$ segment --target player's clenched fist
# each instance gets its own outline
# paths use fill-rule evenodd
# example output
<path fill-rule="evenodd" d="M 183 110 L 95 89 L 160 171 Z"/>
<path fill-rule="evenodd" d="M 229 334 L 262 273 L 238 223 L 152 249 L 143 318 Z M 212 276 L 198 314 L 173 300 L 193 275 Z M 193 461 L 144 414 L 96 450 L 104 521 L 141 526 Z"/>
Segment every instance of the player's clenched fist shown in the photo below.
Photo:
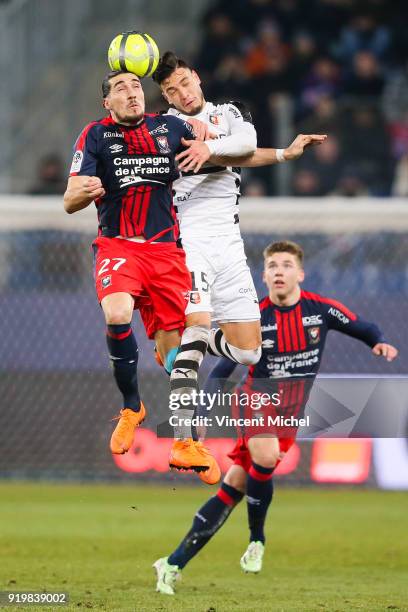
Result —
<path fill-rule="evenodd" d="M 382 356 L 389 362 L 393 361 L 398 355 L 398 350 L 393 346 L 389 344 L 385 343 L 377 343 L 372 349 L 372 353 L 377 356 Z"/>
<path fill-rule="evenodd" d="M 67 213 L 71 214 L 84 208 L 92 202 L 105 195 L 105 190 L 99 177 L 91 176 L 71 176 L 68 180 L 67 190 L 64 195 L 64 207 Z"/>
<path fill-rule="evenodd" d="M 80 178 L 84 179 L 83 186 L 84 193 L 91 197 L 95 199 L 99 198 L 105 195 L 105 190 L 99 177 L 89 177 L 85 176 Z"/>

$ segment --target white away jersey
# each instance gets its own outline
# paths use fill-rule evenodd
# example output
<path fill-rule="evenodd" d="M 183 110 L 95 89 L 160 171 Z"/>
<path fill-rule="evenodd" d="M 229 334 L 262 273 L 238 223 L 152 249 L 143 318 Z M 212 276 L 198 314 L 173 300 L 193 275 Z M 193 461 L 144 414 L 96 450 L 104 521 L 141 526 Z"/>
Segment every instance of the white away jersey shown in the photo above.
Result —
<path fill-rule="evenodd" d="M 216 166 L 207 162 L 197 174 L 187 173 L 172 184 L 175 191 L 174 202 L 182 236 L 206 235 L 211 236 L 239 233 L 238 201 L 240 193 L 240 168 Z M 256 150 L 256 134 L 249 111 L 240 102 L 231 102 L 217 105 L 207 102 L 201 112 L 193 117 L 208 124 L 212 133 L 217 134 L 218 139 L 206 141 L 213 155 L 241 156 L 250 154 Z M 187 120 L 191 118 L 171 107 L 167 113 Z"/>

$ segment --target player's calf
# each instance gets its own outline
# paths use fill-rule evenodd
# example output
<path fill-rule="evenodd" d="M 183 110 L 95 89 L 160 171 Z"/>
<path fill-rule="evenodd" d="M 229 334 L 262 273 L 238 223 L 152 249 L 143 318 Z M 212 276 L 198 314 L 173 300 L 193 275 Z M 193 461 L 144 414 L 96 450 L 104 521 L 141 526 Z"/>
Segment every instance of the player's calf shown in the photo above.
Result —
<path fill-rule="evenodd" d="M 192 439 L 191 421 L 194 415 L 198 399 L 198 372 L 207 348 L 209 330 L 205 326 L 195 325 L 186 328 L 182 336 L 180 347 L 174 362 L 170 377 L 171 393 L 170 400 L 173 408 L 172 419 L 175 440 L 172 447 L 169 461 L 170 467 L 181 470 L 192 470 L 198 472 L 207 472 L 204 482 L 211 484 L 218 482 L 221 473 L 215 460 L 204 446 Z"/>
<path fill-rule="evenodd" d="M 146 411 L 140 399 L 137 376 L 138 348 L 129 322 L 125 324 L 108 324 L 106 338 L 115 380 L 123 398 L 123 408 L 120 412 L 119 421 L 111 437 L 110 446 L 111 452 L 115 454 L 122 454 L 128 451 L 132 445 L 136 428 L 141 424 L 145 417 Z"/>

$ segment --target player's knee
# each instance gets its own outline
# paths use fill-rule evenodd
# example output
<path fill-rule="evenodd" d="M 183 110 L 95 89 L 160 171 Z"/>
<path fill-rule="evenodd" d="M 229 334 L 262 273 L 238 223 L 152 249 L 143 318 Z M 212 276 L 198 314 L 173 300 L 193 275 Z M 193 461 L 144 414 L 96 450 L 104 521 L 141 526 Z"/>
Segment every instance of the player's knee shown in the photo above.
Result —
<path fill-rule="evenodd" d="M 266 468 L 274 468 L 278 462 L 279 456 L 279 449 L 270 448 L 272 449 L 265 449 L 259 450 L 251 455 L 254 462 L 259 465 Z"/>
<path fill-rule="evenodd" d="M 233 346 L 229 344 L 229 349 L 234 359 L 239 363 L 243 365 L 249 366 L 254 365 L 260 360 L 262 352 L 261 346 L 259 346 L 255 349 L 243 349 Z"/>
<path fill-rule="evenodd" d="M 127 307 L 114 306 L 116 307 L 105 309 L 105 317 L 107 325 L 117 325 L 126 324 L 130 322 L 132 317 L 132 314 Z"/>
<path fill-rule="evenodd" d="M 225 483 L 243 493 L 245 493 L 246 487 L 247 475 L 244 469 L 240 466 L 233 465 L 229 470 L 224 478 Z"/>
<path fill-rule="evenodd" d="M 209 313 L 205 312 L 199 312 L 195 313 L 191 313 L 187 314 L 186 319 L 186 327 L 199 326 L 207 328 L 209 330 L 211 326 L 211 318 Z"/>

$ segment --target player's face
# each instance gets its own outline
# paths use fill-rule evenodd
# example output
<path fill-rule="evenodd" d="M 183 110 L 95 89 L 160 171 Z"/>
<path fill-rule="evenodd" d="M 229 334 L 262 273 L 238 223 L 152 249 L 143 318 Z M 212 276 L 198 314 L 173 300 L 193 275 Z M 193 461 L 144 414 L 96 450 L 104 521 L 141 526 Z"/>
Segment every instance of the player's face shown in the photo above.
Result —
<path fill-rule="evenodd" d="M 284 300 L 299 290 L 299 285 L 304 279 L 304 272 L 296 256 L 290 253 L 283 252 L 281 253 L 276 253 L 266 258 L 264 265 L 264 272 L 263 279 L 267 286 L 272 300 L 274 297 L 279 301 Z"/>
<path fill-rule="evenodd" d="M 186 68 L 178 68 L 166 79 L 161 84 L 162 94 L 168 103 L 172 105 L 181 112 L 188 115 L 194 115 L 200 112 L 204 104 L 204 96 L 200 84 L 201 82 L 196 72 Z"/>
<path fill-rule="evenodd" d="M 145 110 L 145 104 L 144 93 L 139 79 L 136 75 L 129 73 L 124 73 L 116 76 L 110 79 L 111 89 L 104 101 L 104 107 L 109 110 L 114 121 L 126 125 L 133 125 L 138 123 L 143 117 Z"/>

